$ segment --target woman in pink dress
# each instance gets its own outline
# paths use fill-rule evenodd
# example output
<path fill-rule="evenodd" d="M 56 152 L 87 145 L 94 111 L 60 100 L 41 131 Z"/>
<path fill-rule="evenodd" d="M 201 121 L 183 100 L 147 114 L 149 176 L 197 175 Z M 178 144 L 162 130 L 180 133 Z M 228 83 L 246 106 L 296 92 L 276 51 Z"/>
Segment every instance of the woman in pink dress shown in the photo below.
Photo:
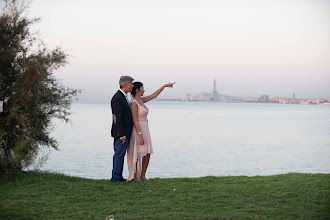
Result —
<path fill-rule="evenodd" d="M 169 83 L 164 85 L 159 89 L 149 96 L 143 97 L 145 91 L 142 82 L 133 82 L 133 88 L 131 93 L 133 97 L 130 103 L 130 107 L 132 112 L 133 120 L 133 127 L 132 134 L 129 145 L 127 149 L 127 160 L 128 164 L 129 174 L 127 181 L 133 181 L 131 180 L 140 181 L 140 180 L 149 181 L 146 177 L 146 172 L 149 162 L 151 153 L 153 155 L 153 148 L 151 140 L 150 135 L 147 116 L 149 111 L 145 103 L 155 98 L 162 92 L 165 87 L 173 87 L 174 83 Z"/>

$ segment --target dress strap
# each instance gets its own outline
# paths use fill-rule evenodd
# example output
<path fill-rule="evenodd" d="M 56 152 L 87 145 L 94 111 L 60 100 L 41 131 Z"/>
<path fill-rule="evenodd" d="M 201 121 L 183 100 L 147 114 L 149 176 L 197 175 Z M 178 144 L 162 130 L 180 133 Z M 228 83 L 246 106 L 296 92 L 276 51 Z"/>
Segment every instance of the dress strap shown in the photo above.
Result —
<path fill-rule="evenodd" d="M 138 102 L 133 98 L 131 99 L 131 103 L 134 102 L 139 106 L 140 106 Z"/>
<path fill-rule="evenodd" d="M 148 110 L 148 109 L 143 103 L 141 106 L 141 103 L 140 105 L 138 101 L 133 98 L 132 100 L 131 98 L 131 103 L 134 102 L 139 106 L 137 107 L 143 107 Z"/>

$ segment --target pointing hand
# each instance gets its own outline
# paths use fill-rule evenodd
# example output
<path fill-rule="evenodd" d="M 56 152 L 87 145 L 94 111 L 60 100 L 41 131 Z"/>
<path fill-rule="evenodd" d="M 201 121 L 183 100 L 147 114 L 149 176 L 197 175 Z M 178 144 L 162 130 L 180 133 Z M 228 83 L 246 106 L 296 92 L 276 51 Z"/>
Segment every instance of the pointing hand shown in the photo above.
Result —
<path fill-rule="evenodd" d="M 173 88 L 173 86 L 176 82 L 172 83 L 168 83 L 163 86 L 167 87 Z"/>

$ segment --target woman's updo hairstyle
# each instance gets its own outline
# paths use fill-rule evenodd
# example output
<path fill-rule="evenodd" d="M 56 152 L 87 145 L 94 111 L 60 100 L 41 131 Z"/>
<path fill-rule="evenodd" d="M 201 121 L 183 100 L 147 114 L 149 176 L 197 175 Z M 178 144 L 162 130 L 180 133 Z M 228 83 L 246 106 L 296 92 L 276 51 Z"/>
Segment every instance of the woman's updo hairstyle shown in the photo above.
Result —
<path fill-rule="evenodd" d="M 134 98 L 136 94 L 136 93 L 140 91 L 140 89 L 143 85 L 141 82 L 134 82 L 133 84 L 133 88 L 131 93 Z M 137 91 L 138 89 L 139 91 Z"/>

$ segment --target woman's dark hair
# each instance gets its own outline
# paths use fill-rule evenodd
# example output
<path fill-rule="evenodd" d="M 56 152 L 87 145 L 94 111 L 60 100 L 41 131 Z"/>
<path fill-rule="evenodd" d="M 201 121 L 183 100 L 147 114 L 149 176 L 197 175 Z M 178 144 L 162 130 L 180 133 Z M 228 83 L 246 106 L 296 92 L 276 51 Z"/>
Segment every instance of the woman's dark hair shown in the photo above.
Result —
<path fill-rule="evenodd" d="M 133 84 L 133 88 L 131 93 L 134 98 L 137 92 L 137 90 L 141 90 L 139 89 L 144 85 L 140 82 L 134 82 Z"/>

